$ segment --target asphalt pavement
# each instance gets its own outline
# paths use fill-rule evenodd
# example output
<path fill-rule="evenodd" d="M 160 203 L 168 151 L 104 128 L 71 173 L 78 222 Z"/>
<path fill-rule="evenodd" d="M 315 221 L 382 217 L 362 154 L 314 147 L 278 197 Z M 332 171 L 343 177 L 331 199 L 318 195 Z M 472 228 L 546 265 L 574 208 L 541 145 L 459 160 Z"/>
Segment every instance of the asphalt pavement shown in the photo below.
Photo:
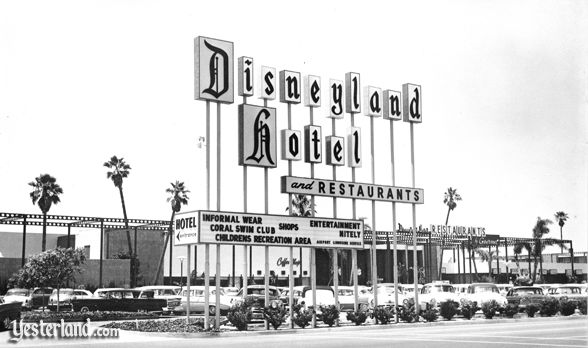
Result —
<path fill-rule="evenodd" d="M 90 346 L 95 347 L 188 347 L 335 347 L 444 347 L 453 348 L 482 347 L 588 347 L 588 320 L 586 316 L 573 316 L 569 317 L 485 320 L 426 323 L 402 324 L 379 326 L 373 325 L 362 327 L 349 326 L 337 328 L 302 329 L 292 330 L 240 332 L 227 332 L 216 335 L 202 334 L 179 335 L 152 333 L 148 334 L 124 331 L 118 338 L 69 339 L 24 339 L 17 343 L 8 343 L 9 333 L 0 333 L 0 346 L 23 347 L 37 347 L 41 346 L 58 347 Z"/>

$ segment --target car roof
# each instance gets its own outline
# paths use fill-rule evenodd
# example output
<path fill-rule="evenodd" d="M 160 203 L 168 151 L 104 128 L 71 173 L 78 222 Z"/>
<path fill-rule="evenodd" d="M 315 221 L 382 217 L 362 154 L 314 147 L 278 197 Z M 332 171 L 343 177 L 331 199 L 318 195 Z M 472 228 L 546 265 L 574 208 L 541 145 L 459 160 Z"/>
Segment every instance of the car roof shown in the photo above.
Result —
<path fill-rule="evenodd" d="M 134 289 L 141 290 L 147 290 L 166 289 L 178 289 L 182 288 L 180 286 L 166 285 L 152 285 L 150 286 L 145 286 L 137 287 Z"/>

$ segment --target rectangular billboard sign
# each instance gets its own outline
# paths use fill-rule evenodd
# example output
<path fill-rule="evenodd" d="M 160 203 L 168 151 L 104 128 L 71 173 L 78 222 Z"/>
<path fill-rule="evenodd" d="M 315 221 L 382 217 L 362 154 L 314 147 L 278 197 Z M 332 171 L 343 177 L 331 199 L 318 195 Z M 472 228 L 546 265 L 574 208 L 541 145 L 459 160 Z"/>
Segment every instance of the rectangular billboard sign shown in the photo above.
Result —
<path fill-rule="evenodd" d="M 176 214 L 173 222 L 175 245 L 202 244 L 221 244 L 293 247 L 309 247 L 355 249 L 363 249 L 363 221 L 331 218 L 319 218 L 231 212 L 204 211 L 196 211 Z"/>
<path fill-rule="evenodd" d="M 420 188 L 398 187 L 364 183 L 338 181 L 288 176 L 282 176 L 281 181 L 281 192 L 286 193 L 323 196 L 343 198 L 351 198 L 367 200 L 420 204 L 424 204 L 424 190 Z"/>

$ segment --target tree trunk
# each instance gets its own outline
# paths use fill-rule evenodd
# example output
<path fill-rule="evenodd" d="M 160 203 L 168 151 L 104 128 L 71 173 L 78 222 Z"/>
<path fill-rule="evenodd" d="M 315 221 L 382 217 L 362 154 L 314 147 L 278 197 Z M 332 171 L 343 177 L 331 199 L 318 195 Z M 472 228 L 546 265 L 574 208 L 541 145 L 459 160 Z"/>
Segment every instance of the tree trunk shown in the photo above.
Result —
<path fill-rule="evenodd" d="M 563 225 L 560 225 L 560 241 L 563 240 Z M 563 245 L 564 244 L 560 245 L 560 253 L 563 253 Z"/>
<path fill-rule="evenodd" d="M 476 281 L 478 280 L 478 274 L 477 265 L 475 259 L 475 251 L 473 250 L 471 250 L 471 254 L 470 256 L 472 260 L 474 268 L 474 270 Z"/>
<path fill-rule="evenodd" d="M 56 311 L 59 312 L 60 310 L 60 287 L 58 284 L 57 289 L 57 307 Z"/>
<path fill-rule="evenodd" d="M 125 224 L 128 247 L 130 262 L 130 282 L 131 288 L 135 287 L 136 273 L 135 256 L 133 252 L 131 238 L 129 228 L 128 220 L 124 198 L 122 187 L 122 185 L 118 186 L 120 195 L 123 212 L 124 220 Z"/>
<path fill-rule="evenodd" d="M 46 249 L 46 236 L 47 218 L 47 212 L 43 211 L 43 222 L 42 241 L 42 251 L 43 253 Z"/>
<path fill-rule="evenodd" d="M 170 223 L 166 237 L 165 242 L 164 240 L 162 251 L 159 260 L 156 273 L 151 283 L 155 285 L 158 283 L 155 283 L 159 280 L 159 276 L 162 269 L 163 264 L 165 256 L 166 249 L 168 242 L 171 237 L 172 226 L 175 215 L 175 212 L 172 208 L 172 213 Z"/>
<path fill-rule="evenodd" d="M 442 244 L 440 257 L 440 262 L 438 274 L 439 274 L 438 277 L 441 281 L 442 279 L 442 274 L 443 256 L 444 250 Z M 445 226 L 447 226 L 450 213 L 451 210 L 448 206 L 448 209 L 446 217 Z M 441 243 L 443 244 L 445 243 Z"/>

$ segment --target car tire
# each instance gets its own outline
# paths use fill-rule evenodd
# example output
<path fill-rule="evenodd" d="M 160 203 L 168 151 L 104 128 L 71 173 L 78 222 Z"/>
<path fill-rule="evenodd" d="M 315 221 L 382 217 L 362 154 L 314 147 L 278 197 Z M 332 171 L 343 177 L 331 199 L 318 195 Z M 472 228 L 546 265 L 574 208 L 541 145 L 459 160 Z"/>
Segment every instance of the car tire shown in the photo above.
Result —
<path fill-rule="evenodd" d="M 0 331 L 9 330 L 10 325 L 12 321 L 11 321 L 9 316 L 8 316 L 4 318 L 0 324 Z"/>
<path fill-rule="evenodd" d="M 367 303 L 363 303 L 359 304 L 359 311 L 367 311 L 369 307 Z"/>
<path fill-rule="evenodd" d="M 82 308 L 81 306 L 80 312 L 84 313 L 89 311 L 89 308 L 87 306 L 83 306 Z"/>

